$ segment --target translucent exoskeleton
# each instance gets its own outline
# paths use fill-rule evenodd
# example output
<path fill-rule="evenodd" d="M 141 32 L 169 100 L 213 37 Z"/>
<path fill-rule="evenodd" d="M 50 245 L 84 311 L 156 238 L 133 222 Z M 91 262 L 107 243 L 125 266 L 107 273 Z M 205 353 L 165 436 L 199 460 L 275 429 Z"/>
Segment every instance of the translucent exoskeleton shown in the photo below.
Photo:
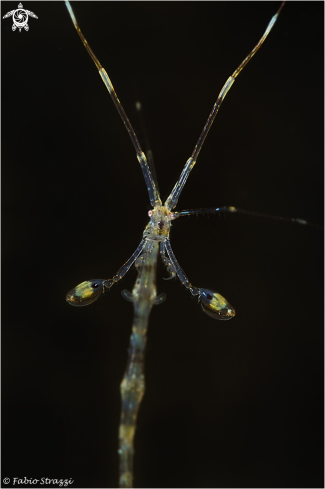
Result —
<path fill-rule="evenodd" d="M 191 155 L 185 165 L 168 198 L 162 203 L 154 170 L 151 151 L 144 154 L 131 124 L 118 98 L 109 76 L 91 49 L 80 29 L 70 3 L 66 2 L 67 9 L 80 38 L 93 61 L 131 138 L 143 175 L 152 209 L 148 213 L 149 221 L 143 232 L 142 240 L 132 255 L 112 278 L 103 280 L 91 280 L 83 282 L 67 294 L 67 300 L 71 305 L 82 306 L 90 304 L 99 298 L 126 274 L 134 263 L 138 274 L 132 293 L 126 290 L 122 291 L 122 297 L 133 303 L 134 316 L 127 368 L 121 386 L 122 410 L 119 434 L 120 478 L 120 487 L 131 487 L 133 482 L 133 444 L 137 414 L 145 390 L 143 369 L 146 334 L 150 312 L 153 306 L 162 303 L 166 297 L 164 293 L 157 296 L 155 273 L 159 253 L 170 278 L 177 277 L 189 292 L 196 298 L 204 313 L 214 319 L 229 320 L 235 316 L 235 310 L 221 294 L 206 288 L 194 286 L 189 280 L 176 259 L 170 241 L 170 231 L 173 221 L 180 217 L 203 214 L 239 213 L 295 222 L 302 225 L 310 225 L 306 221 L 299 219 L 290 219 L 266 215 L 231 207 L 224 207 L 178 211 L 174 211 L 181 193 L 190 174 L 195 165 L 203 144 L 224 99 L 239 74 L 259 49 L 272 29 L 283 7 L 283 2 L 272 18 L 260 40 L 244 60 L 227 80 L 220 92 Z M 141 110 L 139 103 L 136 109 Z M 223 286 L 218 283 L 218 288 Z"/>

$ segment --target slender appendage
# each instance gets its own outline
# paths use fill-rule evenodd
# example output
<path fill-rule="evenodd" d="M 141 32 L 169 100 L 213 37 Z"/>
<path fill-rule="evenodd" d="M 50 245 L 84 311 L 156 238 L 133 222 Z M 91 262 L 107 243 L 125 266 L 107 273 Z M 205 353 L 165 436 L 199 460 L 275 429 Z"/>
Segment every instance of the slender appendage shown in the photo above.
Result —
<path fill-rule="evenodd" d="M 146 245 L 146 240 L 144 237 L 135 251 L 129 259 L 118 271 L 115 276 L 111 279 L 112 283 L 111 285 L 116 282 L 123 278 L 123 277 L 127 272 L 141 253 L 142 253 Z"/>
<path fill-rule="evenodd" d="M 193 296 L 197 296 L 203 311 L 212 318 L 220 320 L 229 320 L 235 316 L 235 310 L 222 295 L 209 289 L 193 287 L 182 269 L 178 263 L 170 244 L 170 240 L 166 240 L 161 247 L 161 255 L 163 256 L 166 250 L 170 260 L 172 268 L 184 286 L 190 291 Z"/>
<path fill-rule="evenodd" d="M 169 280 L 175 278 L 177 274 L 176 269 L 169 257 L 166 255 L 165 242 L 161 242 L 160 245 L 160 255 L 163 262 L 169 274 L 169 277 L 163 277 L 164 280 Z"/>
<path fill-rule="evenodd" d="M 66 296 L 66 300 L 70 305 L 77 306 L 84 306 L 89 305 L 95 301 L 104 294 L 107 290 L 111 288 L 113 284 L 119 281 L 127 272 L 142 252 L 146 244 L 146 240 L 144 237 L 135 251 L 129 259 L 118 271 L 112 279 L 93 279 L 83 282 L 70 291 Z"/>
<path fill-rule="evenodd" d="M 173 269 L 176 273 L 182 284 L 190 291 L 193 296 L 195 296 L 199 295 L 200 291 L 200 289 L 193 286 L 190 282 L 182 269 L 179 264 L 175 256 L 171 247 L 170 241 L 168 238 L 164 243 L 164 247 L 172 264 Z"/>
<path fill-rule="evenodd" d="M 149 315 L 154 304 L 157 303 L 156 298 L 156 266 L 159 247 L 159 242 L 148 241 L 143 252 L 145 259 L 138 268 L 138 276 L 131 294 L 126 296 L 127 300 L 132 300 L 134 307 L 134 317 L 129 349 L 127 366 L 121 386 L 122 408 L 119 432 L 119 445 L 120 465 L 119 486 L 122 488 L 128 488 L 133 487 L 133 472 L 134 438 L 137 416 L 140 404 L 145 391 L 144 368 L 144 354 Z M 161 301 L 165 298 L 163 295 Z"/>
<path fill-rule="evenodd" d="M 275 23 L 285 3 L 284 1 L 277 12 L 272 18 L 268 25 L 266 30 L 260 40 L 254 48 L 228 79 L 221 90 L 204 127 L 192 153 L 183 170 L 171 193 L 164 204 L 170 210 L 175 207 L 178 201 L 179 197 L 189 175 L 195 164 L 203 144 L 208 133 L 223 101 L 238 75 L 262 45 Z"/>
<path fill-rule="evenodd" d="M 65 3 L 75 28 L 80 38 L 88 53 L 94 62 L 105 85 L 122 120 L 128 132 L 135 149 L 137 157 L 143 173 L 147 188 L 151 205 L 153 206 L 159 202 L 161 206 L 161 201 L 158 190 L 152 177 L 150 169 L 134 130 L 118 98 L 110 79 L 108 75 L 91 49 L 79 26 L 69 1 L 66 1 Z"/>
<path fill-rule="evenodd" d="M 149 167 L 151 172 L 152 178 L 154 182 L 159 195 L 159 187 L 154 163 L 153 154 L 151 150 L 150 144 L 143 115 L 142 112 L 142 105 L 140 101 L 138 100 L 135 105 L 139 119 L 141 128 L 144 138 L 145 143 L 146 155 Z M 156 204 L 161 205 L 163 205 L 161 201 Z"/>
<path fill-rule="evenodd" d="M 319 229 L 323 229 L 323 227 L 298 218 L 290 218 L 279 216 L 269 215 L 252 211 L 249 211 L 238 208 L 232 207 L 221 207 L 219 208 L 213 208 L 199 209 L 185 210 L 178 212 L 173 212 L 171 215 L 173 220 L 179 218 L 179 217 L 195 215 L 204 214 L 230 213 L 235 213 L 254 216 L 255 217 L 265 218 L 287 222 L 290 222 L 298 224 L 303 225 L 314 227 Z"/>

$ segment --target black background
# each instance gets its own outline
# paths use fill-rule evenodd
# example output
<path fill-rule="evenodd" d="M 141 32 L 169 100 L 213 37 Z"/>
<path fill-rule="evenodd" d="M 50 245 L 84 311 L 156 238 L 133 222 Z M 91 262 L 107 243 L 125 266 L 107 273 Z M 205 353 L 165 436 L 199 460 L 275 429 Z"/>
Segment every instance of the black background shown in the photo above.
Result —
<path fill-rule="evenodd" d="M 125 367 L 133 310 L 119 295 L 123 288 L 131 290 L 136 277 L 135 268 L 101 300 L 87 308 L 72 308 L 65 301 L 65 294 L 84 279 L 112 277 L 139 244 L 150 208 L 143 178 L 129 137 L 92 62 L 77 35 L 63 3 L 27 3 L 23 5 L 39 17 L 29 19 L 30 32 L 11 32 L 12 19 L 2 20 L 2 381 L 2 477 L 73 478 L 75 487 L 115 487 L 118 483 L 117 442 L 120 406 L 119 386 Z M 163 282 L 166 272 L 158 265 L 157 289 L 167 294 L 167 302 L 153 310 L 150 320 L 146 358 L 146 392 L 139 415 L 135 444 L 135 487 L 323 487 L 323 231 L 315 228 L 236 215 L 181 219 L 174 224 L 170 238 L 177 258 L 193 284 L 218 290 L 235 308 L 238 316 L 230 322 L 218 322 L 205 315 L 178 281 Z M 323 226 L 323 2 L 288 2 L 265 44 L 236 81 L 221 108 L 176 209 L 230 205 L 274 215 L 298 217 Z M 162 197 L 166 198 L 191 153 L 221 87 L 259 39 L 280 3 L 148 2 L 74 3 L 75 14 L 88 42 L 107 71 L 142 144 L 143 138 L 133 104 L 138 94 L 142 102 Z M 2 2 L 2 15 L 18 6 L 12 2 Z"/>

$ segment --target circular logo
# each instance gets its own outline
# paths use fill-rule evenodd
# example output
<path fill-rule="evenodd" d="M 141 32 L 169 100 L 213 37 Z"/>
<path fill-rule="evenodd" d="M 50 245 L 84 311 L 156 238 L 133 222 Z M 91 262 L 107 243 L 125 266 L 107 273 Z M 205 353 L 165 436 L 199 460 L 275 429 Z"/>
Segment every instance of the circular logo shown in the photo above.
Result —
<path fill-rule="evenodd" d="M 13 21 L 16 26 L 16 27 L 21 28 L 25 26 L 27 24 L 28 20 L 28 16 L 27 12 L 23 9 L 16 9 L 13 15 Z"/>

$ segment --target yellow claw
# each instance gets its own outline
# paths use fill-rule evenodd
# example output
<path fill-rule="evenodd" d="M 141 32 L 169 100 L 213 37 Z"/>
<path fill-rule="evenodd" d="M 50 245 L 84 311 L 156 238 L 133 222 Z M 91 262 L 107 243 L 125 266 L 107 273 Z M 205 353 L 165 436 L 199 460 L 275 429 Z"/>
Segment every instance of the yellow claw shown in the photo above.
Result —
<path fill-rule="evenodd" d="M 98 279 L 94 279 L 83 282 L 70 291 L 66 296 L 66 300 L 70 305 L 77 306 L 85 306 L 90 304 L 97 300 L 105 291 L 105 284 L 108 280 Z"/>
<path fill-rule="evenodd" d="M 201 288 L 199 298 L 201 302 L 201 306 L 203 311 L 207 314 L 215 319 L 224 320 L 229 320 L 235 316 L 235 310 L 228 302 L 225 298 L 216 292 L 206 289 Z"/>

